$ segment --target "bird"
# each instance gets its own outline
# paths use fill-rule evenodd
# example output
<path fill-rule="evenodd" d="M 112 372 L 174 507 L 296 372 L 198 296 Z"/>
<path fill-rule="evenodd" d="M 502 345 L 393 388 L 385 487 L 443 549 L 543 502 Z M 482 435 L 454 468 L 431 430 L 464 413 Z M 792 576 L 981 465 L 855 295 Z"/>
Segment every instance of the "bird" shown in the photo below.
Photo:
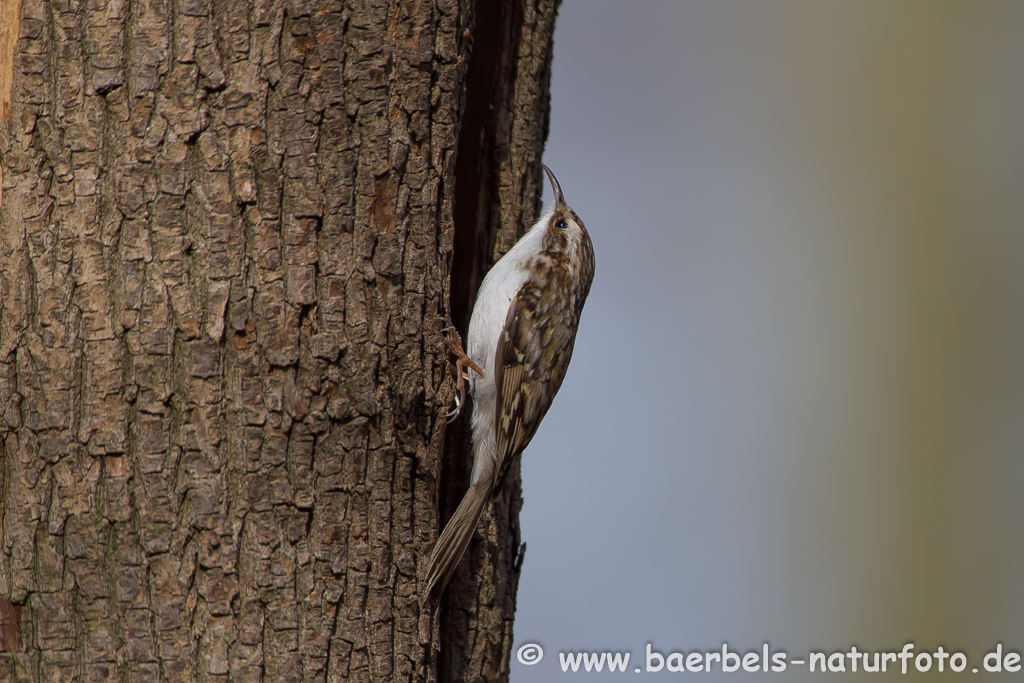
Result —
<path fill-rule="evenodd" d="M 468 380 L 473 407 L 471 421 L 473 463 L 469 489 L 438 538 L 429 561 L 423 603 L 439 599 L 470 542 L 485 506 L 499 493 L 512 466 L 530 442 L 560 387 L 571 359 L 581 314 L 593 281 L 595 266 L 593 244 L 582 220 L 565 201 L 558 180 L 547 166 L 541 165 L 550 182 L 555 200 L 526 234 L 490 269 L 479 288 L 469 326 L 466 352 L 450 322 L 445 341 L 458 359 L 455 367 L 459 388 L 452 420 L 462 408 L 462 382 Z"/>

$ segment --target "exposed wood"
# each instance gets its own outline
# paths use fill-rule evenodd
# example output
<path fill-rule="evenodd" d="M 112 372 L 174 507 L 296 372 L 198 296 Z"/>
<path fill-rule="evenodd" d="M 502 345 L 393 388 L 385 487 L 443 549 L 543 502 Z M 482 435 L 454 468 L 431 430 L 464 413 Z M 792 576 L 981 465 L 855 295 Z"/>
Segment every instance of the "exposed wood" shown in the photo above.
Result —
<path fill-rule="evenodd" d="M 13 79 L 13 58 L 20 25 L 21 0 L 0 0 L 0 123 L 11 119 L 11 90 Z M 3 202 L 3 167 L 0 163 L 0 207 Z"/>
<path fill-rule="evenodd" d="M 15 44 L 19 35 L 21 0 L 0 0 L 0 121 L 8 121 L 11 116 L 11 102 L 10 98 L 13 75 L 13 60 Z"/>

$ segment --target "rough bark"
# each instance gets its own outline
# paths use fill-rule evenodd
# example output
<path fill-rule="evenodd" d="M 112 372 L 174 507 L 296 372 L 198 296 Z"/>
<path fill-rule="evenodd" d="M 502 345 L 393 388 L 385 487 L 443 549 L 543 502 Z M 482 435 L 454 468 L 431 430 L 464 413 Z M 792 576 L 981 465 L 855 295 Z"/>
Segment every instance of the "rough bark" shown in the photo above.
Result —
<path fill-rule="evenodd" d="M 548 78 L 556 0 L 309 3 L 298 0 L 23 0 L 14 53 L 10 120 L 0 122 L 3 195 L 0 207 L 0 681 L 280 681 L 501 680 L 507 678 L 518 571 L 519 473 L 514 474 L 449 588 L 438 622 L 418 605 L 423 571 L 437 532 L 465 488 L 469 462 L 463 425 L 447 431 L 442 418 L 453 390 L 433 316 L 449 312 L 464 330 L 476 288 L 486 269 L 531 222 L 539 209 L 539 160 L 546 131 Z"/>

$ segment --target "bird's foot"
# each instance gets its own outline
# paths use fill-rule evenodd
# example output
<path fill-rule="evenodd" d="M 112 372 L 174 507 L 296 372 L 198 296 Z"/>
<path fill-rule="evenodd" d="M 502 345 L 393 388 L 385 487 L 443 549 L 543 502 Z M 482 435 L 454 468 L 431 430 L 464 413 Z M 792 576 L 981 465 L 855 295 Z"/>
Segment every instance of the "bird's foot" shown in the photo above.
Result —
<path fill-rule="evenodd" d="M 465 402 L 465 383 L 470 377 L 469 372 L 470 368 L 482 377 L 486 375 L 475 362 L 464 351 L 461 338 L 456 329 L 449 319 L 444 317 L 440 317 L 436 319 L 446 325 L 441 331 L 442 340 L 456 358 L 455 365 L 449 365 L 449 371 L 456 379 L 455 408 L 446 415 L 446 421 L 450 423 L 458 417 Z"/>

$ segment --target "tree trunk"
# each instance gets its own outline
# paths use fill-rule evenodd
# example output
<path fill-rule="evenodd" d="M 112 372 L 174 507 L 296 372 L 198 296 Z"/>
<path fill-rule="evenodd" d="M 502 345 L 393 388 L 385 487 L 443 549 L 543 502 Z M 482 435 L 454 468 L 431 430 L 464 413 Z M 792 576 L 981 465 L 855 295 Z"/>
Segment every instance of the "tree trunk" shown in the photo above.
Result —
<path fill-rule="evenodd" d="M 507 680 L 519 562 L 517 471 L 487 515 L 435 618 L 418 604 L 433 540 L 465 490 L 470 466 L 465 418 L 445 429 L 453 387 L 434 317 L 446 313 L 465 331 L 477 287 L 487 269 L 533 221 L 539 208 L 540 159 L 547 123 L 551 43 L 557 0 L 308 3 L 301 0 L 0 0 L 0 119 L 2 191 L 0 202 L 0 681 L 434 681 Z M 17 31 L 12 63 L 4 52 L 3 29 Z M 14 83 L 6 110 L 4 83 Z"/>

